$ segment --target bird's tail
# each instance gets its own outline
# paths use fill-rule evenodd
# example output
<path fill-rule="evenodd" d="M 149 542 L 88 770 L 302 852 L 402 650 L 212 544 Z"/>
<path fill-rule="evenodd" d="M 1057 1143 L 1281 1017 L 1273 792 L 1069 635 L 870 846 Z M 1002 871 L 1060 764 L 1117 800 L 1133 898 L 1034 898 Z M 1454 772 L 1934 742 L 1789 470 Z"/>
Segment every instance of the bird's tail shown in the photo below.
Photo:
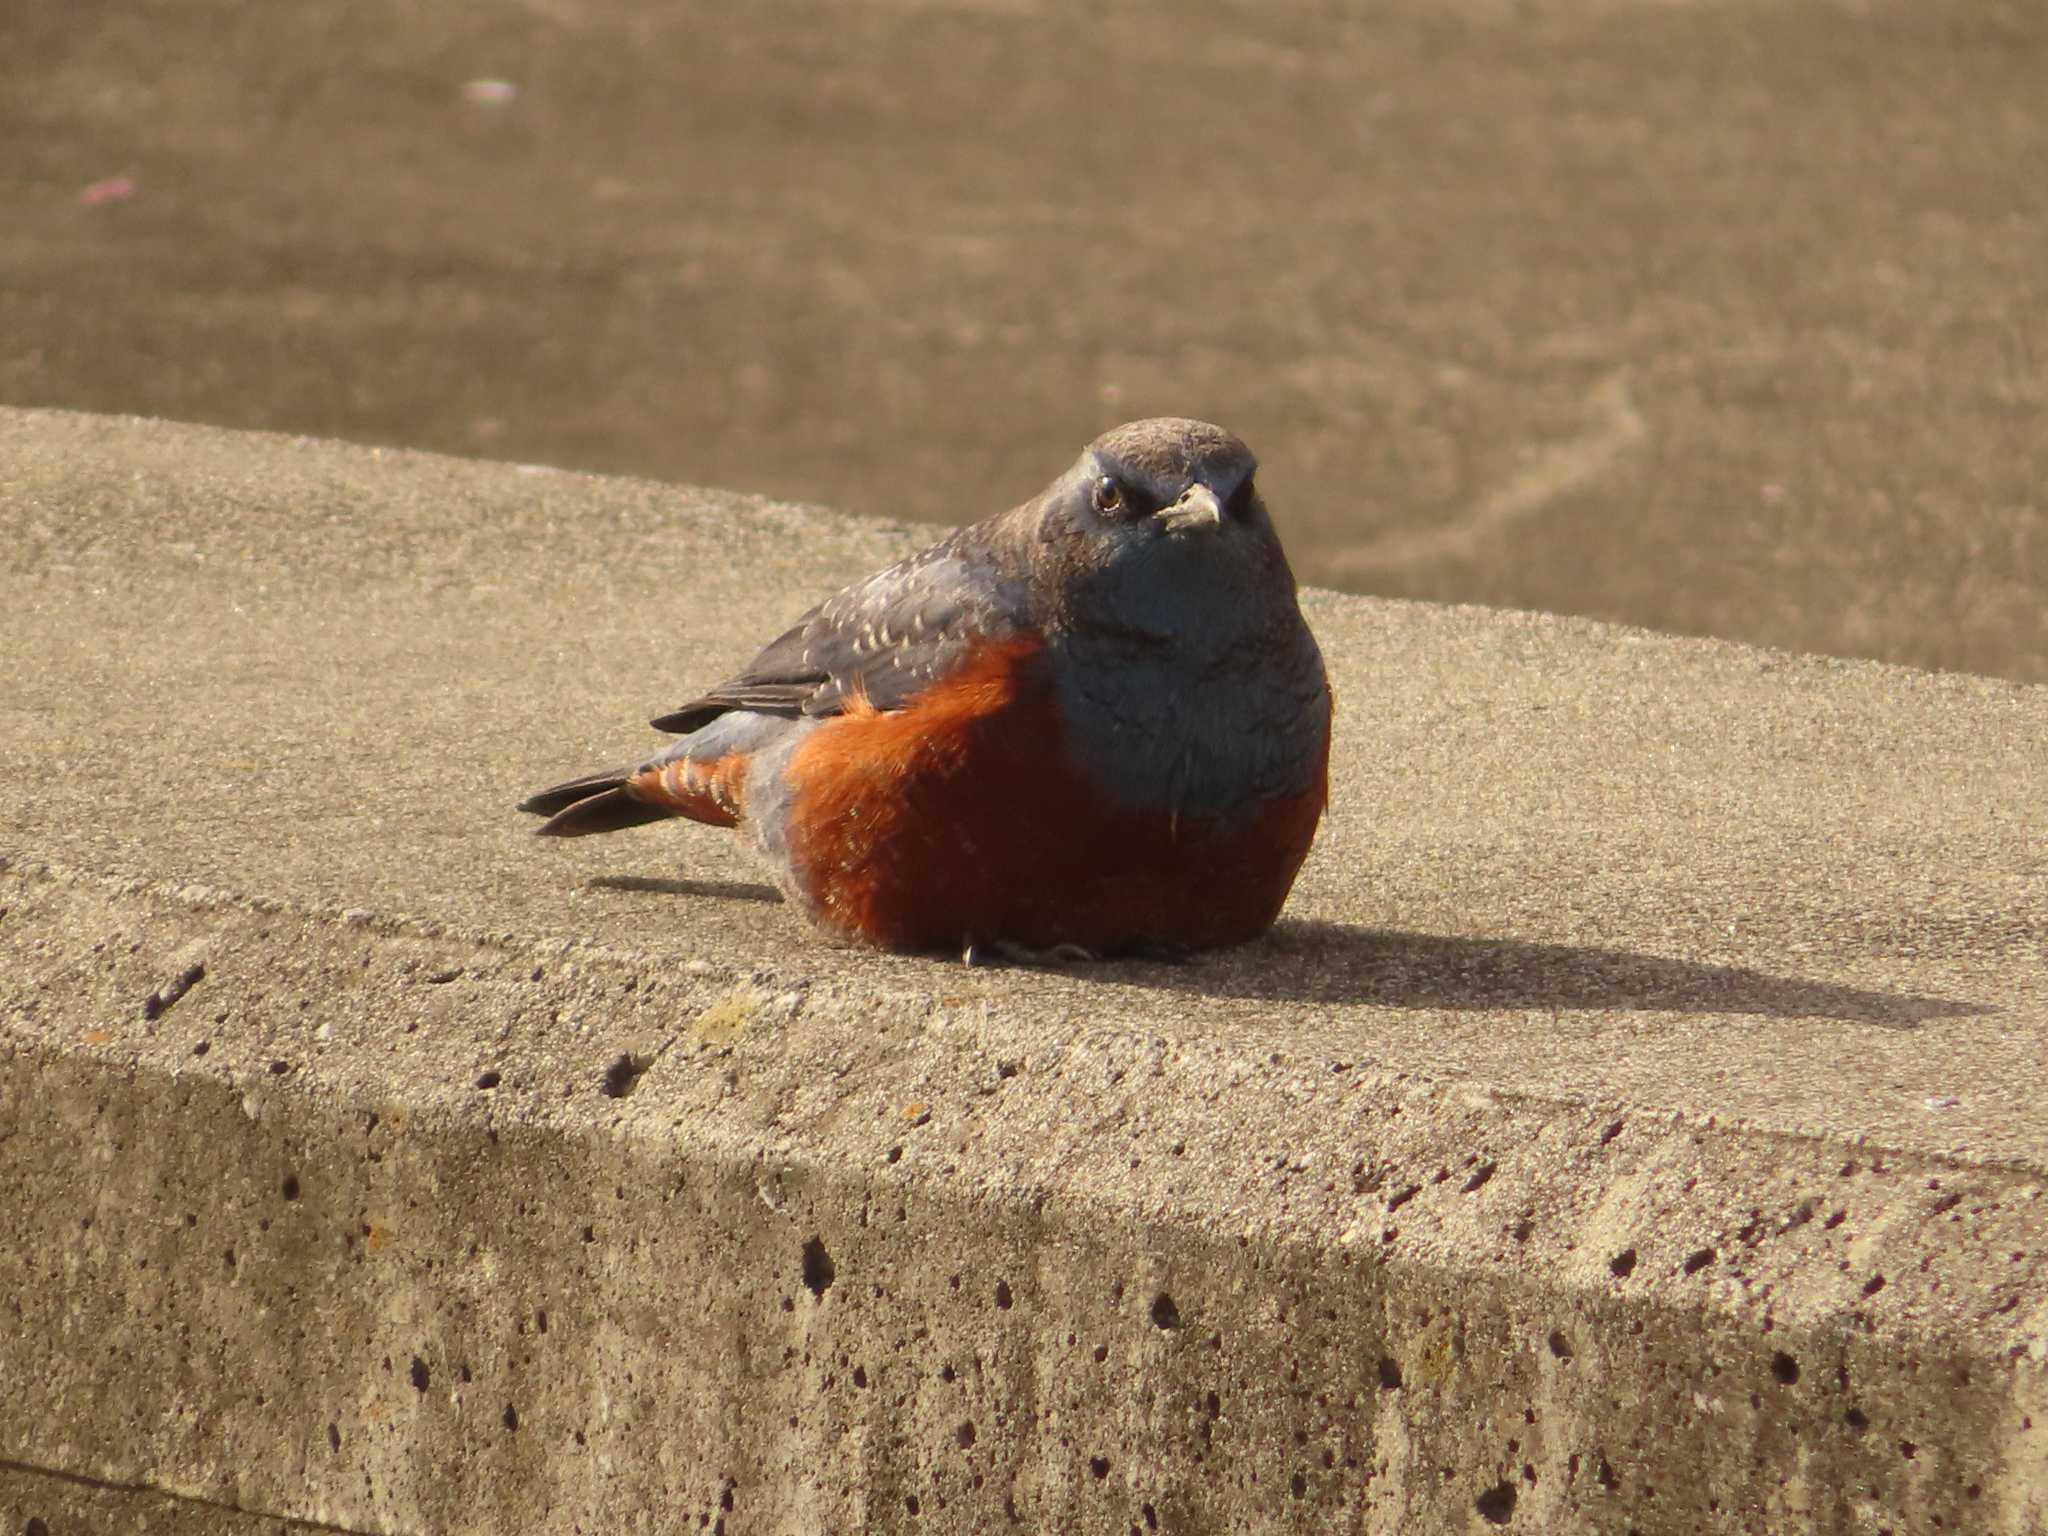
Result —
<path fill-rule="evenodd" d="M 535 832 L 541 836 L 578 836 L 609 832 L 665 819 L 677 814 L 672 808 L 637 799 L 627 787 L 639 769 L 619 768 L 582 776 L 537 792 L 519 805 L 519 810 L 549 818 Z"/>
<path fill-rule="evenodd" d="M 693 753 L 686 743 L 678 743 L 642 765 L 590 774 L 543 790 L 523 802 L 520 809 L 549 818 L 536 832 L 550 836 L 577 836 L 614 831 L 679 815 L 714 826 L 736 826 L 742 815 L 751 758 L 746 751 L 727 751 L 703 758 Z M 691 740 L 702 744 L 705 732 Z"/>

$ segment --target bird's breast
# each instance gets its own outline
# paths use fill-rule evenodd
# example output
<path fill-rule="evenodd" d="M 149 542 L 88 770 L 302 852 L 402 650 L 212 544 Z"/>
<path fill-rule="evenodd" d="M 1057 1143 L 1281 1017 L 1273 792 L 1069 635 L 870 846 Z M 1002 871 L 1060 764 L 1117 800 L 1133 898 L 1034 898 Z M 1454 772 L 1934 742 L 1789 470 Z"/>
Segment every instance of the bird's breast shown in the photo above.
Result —
<path fill-rule="evenodd" d="M 1070 758 L 1094 788 L 1121 804 L 1184 816 L 1230 818 L 1268 800 L 1300 793 L 1316 778 L 1327 745 L 1330 705 L 1320 656 L 1305 626 L 1278 646 L 1262 645 L 1204 653 L 1196 647 L 1124 648 L 1053 656 L 1054 680 Z"/>

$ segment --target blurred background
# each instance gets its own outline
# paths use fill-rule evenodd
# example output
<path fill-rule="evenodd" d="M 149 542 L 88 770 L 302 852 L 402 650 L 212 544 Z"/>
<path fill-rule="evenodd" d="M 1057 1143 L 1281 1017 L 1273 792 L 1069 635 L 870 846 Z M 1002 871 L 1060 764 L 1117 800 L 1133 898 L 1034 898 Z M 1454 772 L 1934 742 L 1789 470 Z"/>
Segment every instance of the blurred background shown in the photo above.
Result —
<path fill-rule="evenodd" d="M 0 0 L 0 402 L 146 414 L 729 486 L 893 517 L 953 523 L 1031 494 L 1102 428 L 1141 414 L 1202 415 L 1247 437 L 1303 579 L 1358 591 L 1553 609 L 1805 649 L 2048 681 L 2048 7 L 2035 0 L 813 0 L 497 0 Z"/>

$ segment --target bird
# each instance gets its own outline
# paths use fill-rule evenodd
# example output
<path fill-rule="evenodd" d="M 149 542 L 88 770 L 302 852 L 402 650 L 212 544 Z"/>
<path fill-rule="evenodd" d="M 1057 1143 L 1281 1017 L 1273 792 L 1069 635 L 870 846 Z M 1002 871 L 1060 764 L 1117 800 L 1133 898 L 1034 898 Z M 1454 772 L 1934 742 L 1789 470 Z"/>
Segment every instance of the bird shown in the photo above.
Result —
<path fill-rule="evenodd" d="M 734 676 L 650 723 L 680 738 L 638 764 L 566 780 L 523 801 L 551 838 L 603 833 L 675 817 L 742 830 L 786 897 L 826 933 L 888 949 L 1059 961 L 1131 955 L 1173 957 L 1253 939 L 1276 920 L 1310 848 L 1327 801 L 1332 698 L 1321 653 L 1299 607 L 1296 582 L 1254 479 L 1258 461 L 1238 437 L 1205 421 L 1162 417 L 1127 423 L 1101 435 L 1037 497 L 974 523 L 819 602 Z"/>

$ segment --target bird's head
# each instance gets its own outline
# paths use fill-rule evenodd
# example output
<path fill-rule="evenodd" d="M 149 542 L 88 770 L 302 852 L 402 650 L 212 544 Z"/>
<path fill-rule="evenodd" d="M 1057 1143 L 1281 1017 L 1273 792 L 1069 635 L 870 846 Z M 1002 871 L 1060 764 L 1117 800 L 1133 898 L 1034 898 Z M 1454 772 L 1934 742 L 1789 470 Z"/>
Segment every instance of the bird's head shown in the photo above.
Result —
<path fill-rule="evenodd" d="M 1037 503 L 1038 567 L 1058 596 L 1055 609 L 1070 622 L 1078 606 L 1090 623 L 1165 641 L 1232 634 L 1263 621 L 1274 602 L 1294 608 L 1294 581 L 1254 482 L 1257 461 L 1243 442 L 1220 427 L 1188 418 L 1155 418 L 1121 425 L 1092 442 L 1069 471 L 1046 490 Z"/>

